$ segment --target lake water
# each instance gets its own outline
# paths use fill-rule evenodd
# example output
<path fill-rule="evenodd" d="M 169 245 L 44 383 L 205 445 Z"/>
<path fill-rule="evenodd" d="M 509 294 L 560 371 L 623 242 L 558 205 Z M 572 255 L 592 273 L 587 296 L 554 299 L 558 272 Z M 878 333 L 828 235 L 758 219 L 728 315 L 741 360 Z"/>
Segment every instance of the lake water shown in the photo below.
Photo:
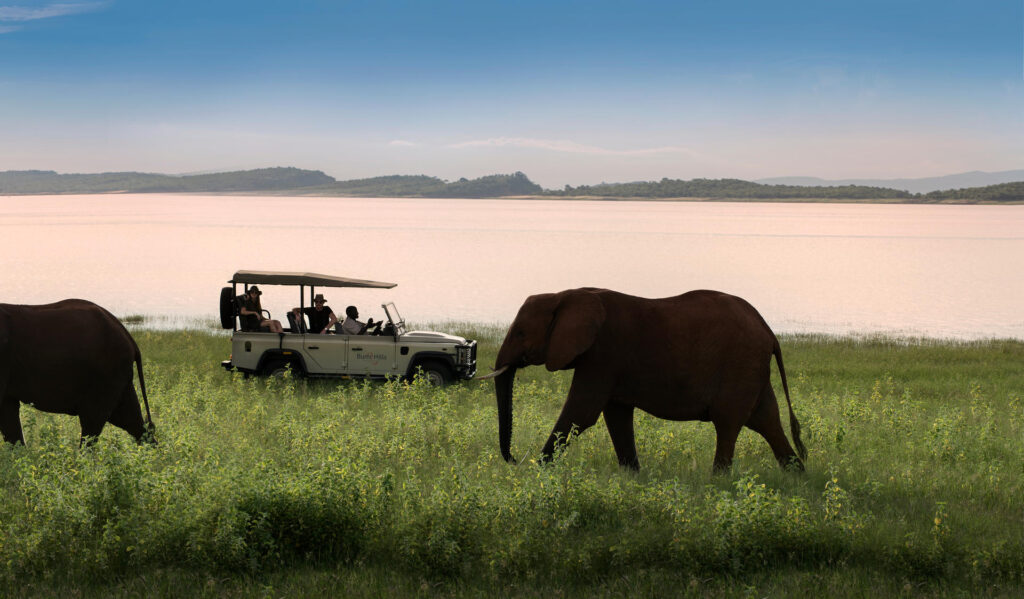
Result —
<path fill-rule="evenodd" d="M 447 320 L 508 323 L 527 295 L 582 286 L 604 287 L 646 297 L 668 296 L 699 288 L 718 289 L 747 298 L 778 332 L 875 333 L 956 338 L 1024 337 L 1024 206 L 965 206 L 396 199 L 213 196 L 158 194 L 0 197 L 0 302 L 34 304 L 70 297 L 90 298 L 118 314 L 167 315 L 173 323 L 215 318 L 220 287 L 239 269 L 308 271 L 399 283 L 392 291 L 321 289 L 337 312 L 354 303 L 364 317 L 381 317 L 380 303 L 393 300 L 412 324 Z M 264 304 L 277 318 L 297 303 L 298 293 L 290 288 L 265 288 Z"/>

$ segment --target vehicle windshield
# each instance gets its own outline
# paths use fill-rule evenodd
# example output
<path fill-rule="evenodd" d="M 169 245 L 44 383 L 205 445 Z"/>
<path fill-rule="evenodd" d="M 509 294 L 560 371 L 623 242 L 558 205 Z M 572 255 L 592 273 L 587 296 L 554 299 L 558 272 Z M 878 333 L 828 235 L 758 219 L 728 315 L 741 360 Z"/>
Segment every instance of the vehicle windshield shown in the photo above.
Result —
<path fill-rule="evenodd" d="M 405 327 L 405 323 L 398 311 L 393 302 L 390 302 L 382 305 L 392 325 L 394 326 L 396 334 L 403 334 L 406 332 Z"/>

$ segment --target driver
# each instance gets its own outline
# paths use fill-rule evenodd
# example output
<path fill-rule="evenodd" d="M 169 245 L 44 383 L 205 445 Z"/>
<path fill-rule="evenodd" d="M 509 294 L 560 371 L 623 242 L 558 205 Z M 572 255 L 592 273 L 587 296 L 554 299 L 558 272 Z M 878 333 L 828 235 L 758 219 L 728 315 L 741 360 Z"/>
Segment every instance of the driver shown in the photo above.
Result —
<path fill-rule="evenodd" d="M 342 325 L 342 333 L 350 335 L 356 335 L 365 334 L 367 328 L 373 325 L 373 320 L 371 317 L 367 323 L 363 323 L 358 320 L 358 309 L 354 306 L 348 306 L 346 309 L 346 318 Z"/>
<path fill-rule="evenodd" d="M 314 307 L 293 308 L 293 313 L 297 319 L 301 319 L 303 313 L 309 318 L 309 331 L 322 334 L 327 332 L 328 328 L 332 326 L 338 319 L 330 307 L 325 305 L 326 301 L 323 294 L 317 294 L 313 299 Z"/>

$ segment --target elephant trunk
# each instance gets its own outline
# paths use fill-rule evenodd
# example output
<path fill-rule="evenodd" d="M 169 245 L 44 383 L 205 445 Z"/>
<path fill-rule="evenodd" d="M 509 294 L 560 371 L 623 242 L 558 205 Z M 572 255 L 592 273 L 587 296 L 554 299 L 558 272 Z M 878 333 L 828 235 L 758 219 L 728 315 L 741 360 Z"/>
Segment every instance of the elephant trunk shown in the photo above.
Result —
<path fill-rule="evenodd" d="M 498 411 L 499 437 L 499 446 L 503 459 L 510 463 L 516 463 L 510 451 L 512 428 L 512 405 L 513 387 L 516 371 L 516 367 L 510 367 L 494 379 Z"/>

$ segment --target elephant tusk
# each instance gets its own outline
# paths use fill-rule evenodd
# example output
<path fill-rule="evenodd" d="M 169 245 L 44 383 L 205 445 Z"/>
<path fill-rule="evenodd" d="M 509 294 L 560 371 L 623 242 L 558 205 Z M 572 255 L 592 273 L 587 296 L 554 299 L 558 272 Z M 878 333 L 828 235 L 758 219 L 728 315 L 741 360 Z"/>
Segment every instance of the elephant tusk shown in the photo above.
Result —
<path fill-rule="evenodd" d="M 476 380 L 487 380 L 492 379 L 504 373 L 510 366 L 506 365 L 496 370 L 489 374 L 480 377 L 476 377 Z"/>

